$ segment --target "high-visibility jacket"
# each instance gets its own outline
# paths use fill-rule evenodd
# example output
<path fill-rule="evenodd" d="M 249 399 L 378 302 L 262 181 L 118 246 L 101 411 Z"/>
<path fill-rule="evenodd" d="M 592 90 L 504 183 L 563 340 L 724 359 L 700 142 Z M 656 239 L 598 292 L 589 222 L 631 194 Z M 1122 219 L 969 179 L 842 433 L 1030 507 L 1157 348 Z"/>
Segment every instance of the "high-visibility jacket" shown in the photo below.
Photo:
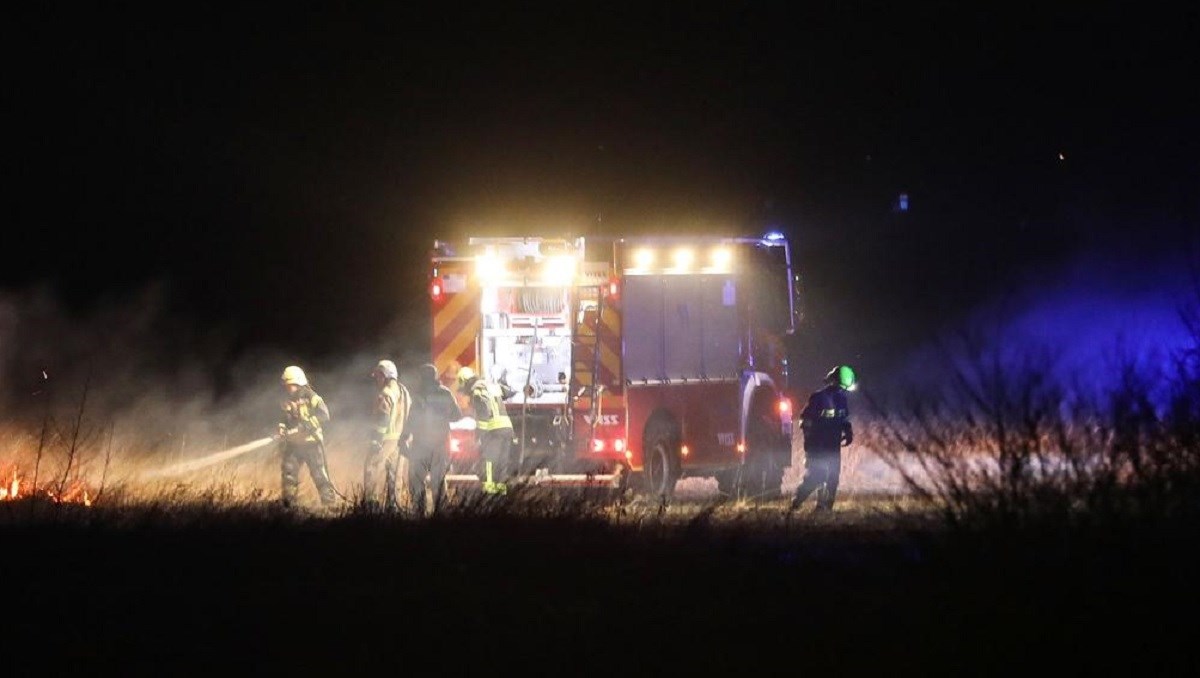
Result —
<path fill-rule="evenodd" d="M 323 425 L 330 420 L 330 412 L 324 400 L 310 388 L 303 388 L 282 401 L 281 406 L 283 413 L 279 422 L 289 429 L 297 429 L 298 434 L 290 439 L 294 440 L 302 438 L 304 442 L 321 442 Z"/>
<path fill-rule="evenodd" d="M 800 416 L 806 450 L 838 450 L 843 443 L 850 444 L 853 439 L 853 432 L 849 419 L 847 399 L 844 390 L 835 384 L 831 384 L 812 394 Z"/>
<path fill-rule="evenodd" d="M 406 388 L 395 380 L 390 380 L 382 387 L 376 399 L 375 420 L 372 432 L 374 440 L 386 442 L 399 440 L 403 436 L 411 404 L 411 398 Z"/>
<path fill-rule="evenodd" d="M 480 432 L 507 428 L 511 429 L 513 425 L 511 420 L 507 413 L 500 387 L 478 378 L 471 388 L 471 393 L 477 428 Z"/>

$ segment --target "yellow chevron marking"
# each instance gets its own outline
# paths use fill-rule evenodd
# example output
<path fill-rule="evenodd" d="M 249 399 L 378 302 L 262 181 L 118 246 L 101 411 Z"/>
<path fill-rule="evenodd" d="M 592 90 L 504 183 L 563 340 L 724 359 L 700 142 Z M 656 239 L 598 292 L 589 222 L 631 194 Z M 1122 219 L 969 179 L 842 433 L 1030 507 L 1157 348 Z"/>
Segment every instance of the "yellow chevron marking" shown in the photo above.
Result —
<path fill-rule="evenodd" d="M 460 334 L 453 339 L 435 358 L 434 364 L 442 369 L 452 361 L 456 360 L 462 351 L 475 340 L 478 327 L 478 323 L 468 323 Z"/>
<path fill-rule="evenodd" d="M 434 335 L 438 336 L 451 324 L 455 321 L 464 310 L 472 305 L 479 298 L 473 291 L 458 293 L 441 309 L 434 316 Z M 478 312 L 478 309 L 472 309 L 468 312 Z"/>

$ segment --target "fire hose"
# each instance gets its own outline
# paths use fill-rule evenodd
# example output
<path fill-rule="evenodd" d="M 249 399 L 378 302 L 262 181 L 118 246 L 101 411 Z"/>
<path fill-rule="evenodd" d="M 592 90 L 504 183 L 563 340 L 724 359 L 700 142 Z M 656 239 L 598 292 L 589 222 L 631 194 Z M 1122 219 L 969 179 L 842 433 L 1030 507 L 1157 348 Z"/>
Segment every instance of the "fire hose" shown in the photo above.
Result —
<path fill-rule="evenodd" d="M 270 436 L 196 459 L 172 465 L 165 468 L 141 474 L 143 479 L 153 479 L 193 471 L 235 458 L 273 443 L 278 443 L 289 437 L 300 433 L 300 426 L 288 429 L 283 428 Z M 333 482 L 328 470 L 325 446 L 321 430 L 305 425 L 305 430 L 315 438 L 320 452 L 321 470 L 336 495 L 344 501 L 350 500 L 341 493 Z"/>

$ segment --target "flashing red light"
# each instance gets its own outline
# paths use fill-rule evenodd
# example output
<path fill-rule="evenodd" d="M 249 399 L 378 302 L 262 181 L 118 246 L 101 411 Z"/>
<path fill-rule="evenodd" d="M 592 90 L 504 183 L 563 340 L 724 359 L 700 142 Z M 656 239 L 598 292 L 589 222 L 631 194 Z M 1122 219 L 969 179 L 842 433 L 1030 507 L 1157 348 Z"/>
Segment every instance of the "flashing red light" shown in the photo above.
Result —
<path fill-rule="evenodd" d="M 778 405 L 779 412 L 781 416 L 785 416 L 790 414 L 792 405 L 790 399 L 784 398 L 779 400 Z"/>
<path fill-rule="evenodd" d="M 431 280 L 429 290 L 431 299 L 435 302 L 441 301 L 444 295 L 444 287 L 441 278 L 436 277 Z"/>
<path fill-rule="evenodd" d="M 602 288 L 606 297 L 613 298 L 618 297 L 620 290 L 620 285 L 618 279 L 614 278 L 610 278 L 609 282 Z"/>
<path fill-rule="evenodd" d="M 453 454 L 462 453 L 462 442 L 459 438 L 451 437 L 449 440 L 449 452 Z"/>

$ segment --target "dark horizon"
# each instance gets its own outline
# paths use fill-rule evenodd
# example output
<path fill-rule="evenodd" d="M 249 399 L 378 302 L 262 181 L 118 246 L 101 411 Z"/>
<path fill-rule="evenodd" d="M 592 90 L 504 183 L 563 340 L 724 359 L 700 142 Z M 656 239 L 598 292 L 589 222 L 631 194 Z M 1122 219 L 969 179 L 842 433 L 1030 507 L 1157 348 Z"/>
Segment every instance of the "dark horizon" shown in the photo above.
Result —
<path fill-rule="evenodd" d="M 262 5 L 231 13 L 99 7 L 72 14 L 24 8 L 10 25 L 8 107 L 16 122 L 8 156 L 8 242 L 0 282 L 10 300 L 47 285 L 67 316 L 86 318 L 98 308 L 133 304 L 144 289 L 158 288 L 179 345 L 216 342 L 235 356 L 266 349 L 317 363 L 368 350 L 412 350 L 404 329 L 423 322 L 427 248 L 433 240 L 477 232 L 565 234 L 783 230 L 791 236 L 808 297 L 797 384 L 810 384 L 831 361 L 851 361 L 878 375 L 901 371 L 912 352 L 1000 298 L 1069 286 L 1126 289 L 1150 280 L 1149 297 L 1184 290 L 1187 276 L 1161 277 L 1165 260 L 1196 251 L 1200 220 L 1200 113 L 1188 90 L 1199 79 L 1197 11 L 1162 12 L 1106 5 L 1081 16 L 1068 10 L 888 9 L 869 13 L 762 6 L 681 14 L 665 7 L 443 13 L 428 9 L 278 11 Z M 1085 263 L 1112 257 L 1129 264 L 1119 275 Z"/>

